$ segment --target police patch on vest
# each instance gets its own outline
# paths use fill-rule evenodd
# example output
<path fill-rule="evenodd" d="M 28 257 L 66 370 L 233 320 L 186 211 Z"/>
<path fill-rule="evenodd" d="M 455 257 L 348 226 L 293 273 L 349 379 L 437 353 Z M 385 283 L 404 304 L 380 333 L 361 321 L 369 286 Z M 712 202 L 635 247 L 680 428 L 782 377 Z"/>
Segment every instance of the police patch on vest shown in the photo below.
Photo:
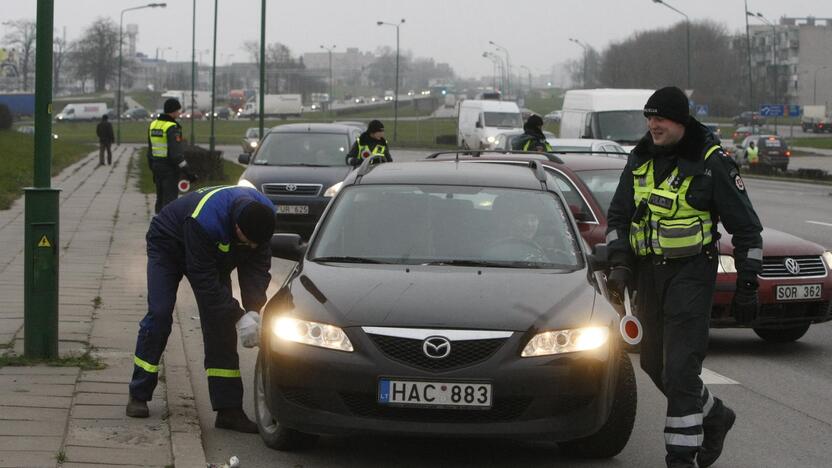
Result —
<path fill-rule="evenodd" d="M 735 186 L 736 184 L 737 189 L 741 191 L 745 191 L 745 187 L 744 182 L 739 174 L 736 174 L 734 178 Z"/>
<path fill-rule="evenodd" d="M 164 135 L 164 131 L 160 129 L 151 129 L 150 133 L 152 137 L 163 137 Z"/>
<path fill-rule="evenodd" d="M 660 207 L 666 209 L 672 209 L 674 200 L 671 198 L 662 196 L 655 193 L 651 193 L 649 199 L 649 204 Z"/>

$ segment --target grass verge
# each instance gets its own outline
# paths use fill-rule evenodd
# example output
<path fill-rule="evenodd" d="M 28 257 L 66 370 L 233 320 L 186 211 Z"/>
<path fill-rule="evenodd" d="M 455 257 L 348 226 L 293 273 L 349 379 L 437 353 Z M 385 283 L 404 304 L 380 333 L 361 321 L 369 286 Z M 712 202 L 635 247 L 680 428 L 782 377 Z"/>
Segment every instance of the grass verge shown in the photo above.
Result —
<path fill-rule="evenodd" d="M 789 145 L 793 147 L 797 146 L 800 147 L 807 147 L 823 149 L 832 149 L 832 137 L 819 137 L 817 138 L 795 138 L 790 140 Z"/>
<path fill-rule="evenodd" d="M 152 173 L 149 167 L 143 150 L 138 150 L 132 158 L 131 165 L 131 173 L 137 176 L 137 186 L 141 193 L 148 194 L 155 194 L 156 191 Z M 223 159 L 223 170 L 225 177 L 221 180 L 200 180 L 190 186 L 192 191 L 204 186 L 221 185 L 236 185 L 240 176 L 245 169 L 244 167 Z"/>

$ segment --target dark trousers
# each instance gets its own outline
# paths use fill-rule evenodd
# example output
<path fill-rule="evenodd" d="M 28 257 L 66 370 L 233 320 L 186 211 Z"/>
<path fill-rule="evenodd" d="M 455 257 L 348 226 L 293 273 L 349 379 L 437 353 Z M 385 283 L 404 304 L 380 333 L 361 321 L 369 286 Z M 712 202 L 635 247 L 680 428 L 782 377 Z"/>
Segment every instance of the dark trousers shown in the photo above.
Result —
<path fill-rule="evenodd" d="M 147 237 L 147 253 L 148 313 L 141 321 L 137 340 L 132 380 L 129 387 L 131 396 L 142 401 L 150 401 L 158 380 L 158 367 L 170 333 L 178 286 L 185 273 L 184 245 L 161 233 L 152 221 Z M 213 409 L 242 408 L 243 385 L 240 377 L 235 320 L 231 315 L 206 312 L 217 309 L 208 307 L 197 296 L 205 353 L 204 366 L 208 375 L 209 391 Z M 224 275 L 225 287 L 231 288 L 230 276 Z"/>
<path fill-rule="evenodd" d="M 111 147 L 112 143 L 108 142 L 100 142 L 99 149 L 99 164 L 104 166 L 105 162 L 105 150 L 107 155 L 106 164 L 112 164 L 112 154 Z"/>
<path fill-rule="evenodd" d="M 643 326 L 640 356 L 641 366 L 667 398 L 665 437 L 668 464 L 672 460 L 692 461 L 703 441 L 702 421 L 719 401 L 714 399 L 699 377 L 708 346 L 709 321 L 716 278 L 718 255 L 711 246 L 706 252 L 690 258 L 663 261 L 653 258 L 640 259 L 638 266 L 638 286 L 637 314 Z"/>
<path fill-rule="evenodd" d="M 169 170 L 153 169 L 154 183 L 156 187 L 156 194 L 155 213 L 158 214 L 164 206 L 176 200 L 178 196 L 178 173 Z"/>

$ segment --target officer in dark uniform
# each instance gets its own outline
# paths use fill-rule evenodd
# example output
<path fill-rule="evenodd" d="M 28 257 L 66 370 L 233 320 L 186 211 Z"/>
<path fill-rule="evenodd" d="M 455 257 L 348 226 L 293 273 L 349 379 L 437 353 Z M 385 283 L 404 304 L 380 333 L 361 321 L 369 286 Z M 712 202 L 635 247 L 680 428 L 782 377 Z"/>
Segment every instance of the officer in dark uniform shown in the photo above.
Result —
<path fill-rule="evenodd" d="M 361 164 L 363 160 L 372 156 L 383 155 L 386 162 L 392 162 L 392 158 L 390 154 L 388 144 L 384 136 L 384 125 L 378 120 L 372 120 L 368 125 L 367 130 L 361 134 L 359 138 L 353 145 L 345 158 L 348 165 L 357 166 Z"/>
<path fill-rule="evenodd" d="M 544 123 L 542 118 L 537 115 L 531 115 L 524 124 L 524 134 L 514 140 L 512 144 L 512 149 L 516 151 L 539 151 L 543 152 L 552 151 L 552 147 L 547 141 L 542 129 Z"/>
<path fill-rule="evenodd" d="M 148 131 L 148 143 L 149 147 L 147 155 L 156 188 L 156 194 L 155 213 L 159 213 L 163 207 L 178 198 L 178 180 L 181 173 L 192 182 L 196 179 L 188 170 L 184 155 L 184 149 L 181 126 L 176 120 L 181 113 L 181 105 L 178 100 L 169 97 L 164 104 L 164 113 L 150 123 Z"/>
<path fill-rule="evenodd" d="M 147 237 L 148 270 L 148 313 L 140 323 L 126 415 L 133 417 L 147 417 L 149 413 L 146 402 L 150 400 L 157 383 L 160 360 L 171 330 L 173 312 L 179 283 L 183 275 L 187 277 L 196 297 L 204 339 L 205 365 L 212 408 L 217 412 L 215 427 L 250 433 L 257 433 L 257 426 L 247 418 L 242 408 L 243 391 L 236 348 L 238 333 L 243 346 L 252 347 L 259 344 L 259 311 L 266 301 L 266 290 L 270 281 L 271 254 L 268 243 L 274 231 L 275 220 L 273 204 L 255 189 L 233 186 L 202 188 L 167 205 L 151 222 Z M 237 268 L 243 308 L 232 295 L 230 272 Z"/>
<path fill-rule="evenodd" d="M 668 467 L 710 467 L 721 454 L 725 437 L 735 421 L 735 413 L 704 386 L 699 376 L 707 349 L 710 316 L 717 272 L 717 223 L 721 222 L 732 236 L 738 281 L 731 311 L 740 324 L 752 321 L 758 311 L 757 274 L 762 270 L 762 227 L 751 203 L 736 163 L 726 156 L 709 130 L 690 116 L 688 98 L 678 87 L 668 87 L 655 91 L 643 108 L 649 131 L 632 151 L 609 209 L 607 238 L 611 266 L 607 286 L 613 300 L 624 301 L 624 289 L 635 279 L 637 314 L 642 323 L 641 366 L 667 398 L 665 438 Z"/>

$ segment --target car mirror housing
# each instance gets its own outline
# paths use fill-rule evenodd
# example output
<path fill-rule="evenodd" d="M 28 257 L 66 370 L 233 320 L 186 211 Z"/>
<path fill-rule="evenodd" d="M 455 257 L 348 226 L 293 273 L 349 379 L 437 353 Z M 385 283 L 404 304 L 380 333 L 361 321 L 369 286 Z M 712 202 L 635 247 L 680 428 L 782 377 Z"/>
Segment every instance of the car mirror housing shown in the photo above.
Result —
<path fill-rule="evenodd" d="M 238 155 L 238 162 L 245 165 L 249 164 L 250 160 L 250 154 L 246 153 L 242 153 Z"/>
<path fill-rule="evenodd" d="M 607 245 L 602 243 L 603 244 L 596 244 L 593 248 L 593 253 L 588 256 L 590 264 L 591 271 L 599 271 L 606 270 L 609 266 L 608 250 Z"/>
<path fill-rule="evenodd" d="M 298 262 L 302 259 L 305 254 L 308 245 L 303 241 L 300 235 L 292 233 L 280 233 L 273 235 L 270 241 L 270 245 L 272 256 L 283 259 Z"/>
<path fill-rule="evenodd" d="M 483 128 L 482 122 L 478 121 L 475 123 L 475 127 L 478 128 Z"/>

